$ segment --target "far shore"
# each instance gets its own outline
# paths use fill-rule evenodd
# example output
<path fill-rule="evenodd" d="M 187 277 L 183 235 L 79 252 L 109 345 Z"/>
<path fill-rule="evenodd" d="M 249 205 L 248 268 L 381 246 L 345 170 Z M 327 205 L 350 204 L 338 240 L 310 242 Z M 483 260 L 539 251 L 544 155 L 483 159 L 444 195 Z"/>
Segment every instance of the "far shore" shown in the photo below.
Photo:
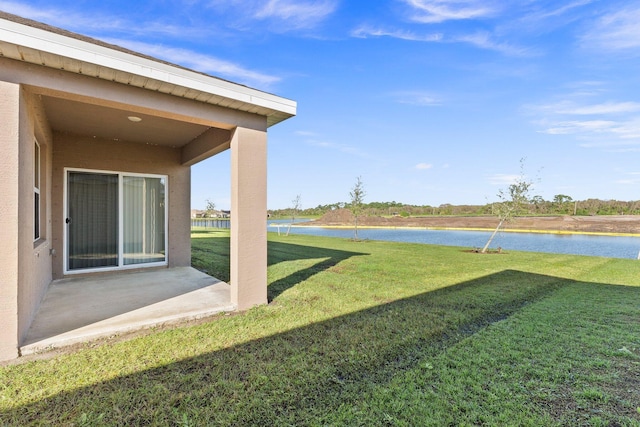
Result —
<path fill-rule="evenodd" d="M 640 216 L 636 215 L 596 216 L 538 216 L 518 217 L 504 226 L 500 231 L 519 233 L 573 234 L 640 237 Z M 444 216 L 422 217 L 382 217 L 364 216 L 358 218 L 358 228 L 367 229 L 411 229 L 448 230 L 481 231 L 493 231 L 498 223 L 498 218 L 491 216 Z M 315 226 L 329 228 L 353 228 L 355 220 L 349 211 L 343 210 L 329 213 L 316 220 L 302 223 L 297 223 L 296 226 Z"/>

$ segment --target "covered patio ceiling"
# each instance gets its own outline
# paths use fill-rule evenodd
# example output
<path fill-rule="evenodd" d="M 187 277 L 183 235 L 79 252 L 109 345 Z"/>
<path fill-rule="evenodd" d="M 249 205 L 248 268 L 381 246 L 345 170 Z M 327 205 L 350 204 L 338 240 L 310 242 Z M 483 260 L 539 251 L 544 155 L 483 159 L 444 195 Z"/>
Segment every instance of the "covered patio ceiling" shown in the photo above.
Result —
<path fill-rule="evenodd" d="M 171 147 L 176 148 L 184 146 L 210 129 L 210 126 L 130 111 L 50 96 L 42 96 L 42 100 L 46 117 L 49 124 L 54 131 L 65 132 L 97 138 L 118 141 L 123 141 Z"/>

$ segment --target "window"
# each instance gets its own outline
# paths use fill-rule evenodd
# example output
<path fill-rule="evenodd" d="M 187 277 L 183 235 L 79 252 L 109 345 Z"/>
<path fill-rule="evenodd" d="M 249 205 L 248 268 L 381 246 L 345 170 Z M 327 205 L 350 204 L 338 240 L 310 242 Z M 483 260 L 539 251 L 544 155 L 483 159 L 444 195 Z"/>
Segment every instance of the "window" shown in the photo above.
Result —
<path fill-rule="evenodd" d="M 34 161 L 33 165 L 34 171 L 34 241 L 40 239 L 41 222 L 40 220 L 41 216 L 41 212 L 40 179 L 40 173 L 41 159 L 40 146 L 36 140 L 34 144 Z"/>

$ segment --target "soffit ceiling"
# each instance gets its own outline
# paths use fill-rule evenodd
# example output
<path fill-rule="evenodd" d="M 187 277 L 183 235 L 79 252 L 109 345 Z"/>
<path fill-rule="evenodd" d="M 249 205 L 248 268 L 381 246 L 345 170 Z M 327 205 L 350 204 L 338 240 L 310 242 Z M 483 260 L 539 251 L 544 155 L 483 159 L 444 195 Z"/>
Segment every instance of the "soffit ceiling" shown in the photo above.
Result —
<path fill-rule="evenodd" d="M 173 147 L 182 147 L 207 130 L 207 126 L 132 112 L 124 110 L 42 95 L 42 100 L 49 125 L 53 130 L 111 140 L 116 140 Z M 141 122 L 133 122 L 128 119 L 129 115 L 141 118 Z"/>

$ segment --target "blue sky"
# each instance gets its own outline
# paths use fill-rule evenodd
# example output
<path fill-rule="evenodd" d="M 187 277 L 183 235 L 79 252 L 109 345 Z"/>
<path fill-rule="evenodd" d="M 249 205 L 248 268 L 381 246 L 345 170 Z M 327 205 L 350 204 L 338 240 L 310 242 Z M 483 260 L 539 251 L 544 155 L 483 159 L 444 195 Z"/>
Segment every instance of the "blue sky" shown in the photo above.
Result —
<path fill-rule="evenodd" d="M 0 9 L 100 39 L 297 101 L 299 115 L 269 129 L 268 208 L 288 208 L 299 193 L 303 207 L 349 200 L 349 192 L 360 175 L 366 191 L 365 201 L 395 201 L 412 204 L 482 204 L 496 200 L 496 193 L 519 175 L 521 157 L 530 178 L 536 180 L 535 193 L 548 200 L 560 193 L 580 200 L 588 198 L 638 200 L 640 177 L 640 1 L 594 0 L 401 0 L 360 1 L 334 0 L 139 0 L 135 2 L 64 0 L 0 1 Z M 192 208 L 203 208 L 209 198 L 221 209 L 229 209 L 229 155 L 228 151 L 193 167 Z"/>

